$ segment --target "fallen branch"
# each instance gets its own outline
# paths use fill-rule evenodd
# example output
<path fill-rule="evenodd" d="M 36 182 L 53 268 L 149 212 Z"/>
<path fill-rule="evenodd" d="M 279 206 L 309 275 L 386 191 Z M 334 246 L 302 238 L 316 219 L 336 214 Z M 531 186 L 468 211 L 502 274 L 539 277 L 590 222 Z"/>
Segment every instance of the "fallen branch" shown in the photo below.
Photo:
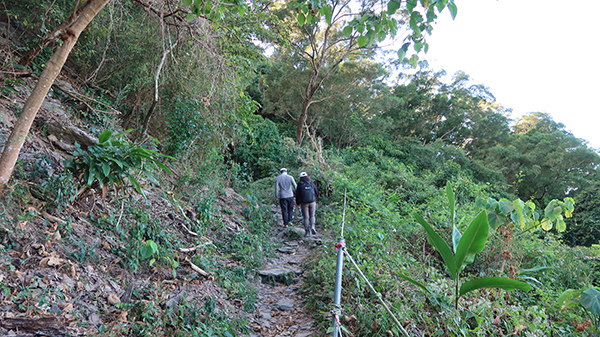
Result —
<path fill-rule="evenodd" d="M 3 69 L 0 73 L 5 74 L 11 75 L 15 77 L 15 78 L 32 77 L 32 72 L 26 71 L 4 71 Z"/>
<path fill-rule="evenodd" d="M 81 102 L 88 108 L 96 113 L 100 112 L 101 113 L 119 115 L 123 114 L 109 105 L 94 99 L 88 96 L 72 91 L 60 86 L 56 82 L 52 84 L 61 90 L 68 95 Z M 86 100 L 91 101 L 97 104 L 104 106 L 113 110 L 114 111 L 105 111 L 96 109 L 91 106 Z"/>
<path fill-rule="evenodd" d="M 198 234 L 192 231 L 182 222 L 180 224 L 187 232 L 189 234 L 193 236 L 198 236 Z"/>
<path fill-rule="evenodd" d="M 187 253 L 196 251 L 198 249 L 212 244 L 211 240 L 193 247 L 187 248 L 179 248 L 177 249 L 181 252 Z"/>
<path fill-rule="evenodd" d="M 41 215 L 47 219 L 52 222 L 56 222 L 61 224 L 64 225 L 68 223 L 64 220 L 57 217 L 51 215 L 44 211 L 40 213 L 42 214 Z"/>
<path fill-rule="evenodd" d="M 205 277 L 207 277 L 211 275 L 193 263 L 187 258 L 184 260 L 189 263 L 191 267 L 191 269 L 195 271 L 201 275 Z"/>

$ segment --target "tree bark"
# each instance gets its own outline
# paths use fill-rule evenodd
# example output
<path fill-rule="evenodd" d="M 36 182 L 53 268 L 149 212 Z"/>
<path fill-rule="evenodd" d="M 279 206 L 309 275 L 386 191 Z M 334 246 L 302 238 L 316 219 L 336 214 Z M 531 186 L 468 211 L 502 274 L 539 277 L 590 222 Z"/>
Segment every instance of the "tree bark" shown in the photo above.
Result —
<path fill-rule="evenodd" d="M 305 126 L 308 115 L 308 109 L 311 103 L 311 99 L 307 98 L 308 99 L 304 100 L 301 112 L 297 122 L 296 145 L 301 145 L 304 138 L 304 126 Z"/>
<path fill-rule="evenodd" d="M 0 194 L 4 190 L 12 174 L 16 161 L 38 111 L 54 81 L 60 72 L 67 58 L 74 46 L 80 34 L 97 14 L 110 0 L 88 0 L 83 6 L 73 24 L 62 36 L 64 42 L 54 53 L 47 63 L 36 86 L 24 106 L 21 114 L 15 125 L 11 134 L 4 147 L 0 160 Z"/>

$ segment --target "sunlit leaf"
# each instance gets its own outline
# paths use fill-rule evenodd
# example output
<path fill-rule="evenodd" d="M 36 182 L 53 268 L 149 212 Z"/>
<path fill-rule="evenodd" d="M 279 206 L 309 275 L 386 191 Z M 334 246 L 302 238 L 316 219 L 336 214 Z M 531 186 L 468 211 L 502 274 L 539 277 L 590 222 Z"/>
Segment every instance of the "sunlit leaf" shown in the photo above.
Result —
<path fill-rule="evenodd" d="M 399 49 L 397 53 L 398 53 L 398 57 L 400 61 L 403 61 L 405 57 L 406 53 L 406 51 L 402 49 Z"/>
<path fill-rule="evenodd" d="M 342 32 L 344 36 L 350 36 L 352 34 L 353 30 L 354 29 L 350 26 L 346 26 L 346 28 L 345 26 Z"/>
<path fill-rule="evenodd" d="M 328 25 L 331 25 L 332 23 L 332 19 L 333 11 L 331 7 L 330 6 L 327 6 L 323 7 L 325 18 Z"/>
<path fill-rule="evenodd" d="M 531 286 L 527 283 L 503 277 L 487 277 L 485 278 L 477 279 L 465 282 L 461 286 L 459 292 L 459 297 L 469 292 L 477 289 L 486 288 L 500 288 L 508 291 L 516 289 L 527 291 L 531 290 Z"/>
<path fill-rule="evenodd" d="M 387 13 L 390 14 L 394 14 L 400 7 L 400 1 L 393 0 L 388 2 L 388 8 Z"/>
<path fill-rule="evenodd" d="M 410 59 L 409 60 L 409 64 L 410 64 L 414 67 L 416 68 L 419 58 L 417 55 L 412 55 Z"/>
<path fill-rule="evenodd" d="M 462 236 L 458 245 L 455 259 L 456 263 L 456 267 L 458 271 L 462 270 L 466 264 L 471 263 L 474 261 L 475 254 L 482 251 L 487 241 L 489 230 L 489 226 L 487 220 L 487 215 L 485 211 L 481 211 L 471 223 Z"/>
<path fill-rule="evenodd" d="M 457 6 L 453 3 L 448 3 L 448 6 L 447 6 L 450 11 L 452 18 L 452 19 L 456 19 L 455 18 L 457 14 Z"/>
<path fill-rule="evenodd" d="M 541 267 L 536 267 L 532 268 L 524 269 L 519 270 L 519 274 L 533 273 L 537 273 L 537 272 L 546 270 L 551 269 L 550 267 L 540 266 Z"/>
<path fill-rule="evenodd" d="M 556 228 L 559 233 L 562 232 L 564 232 L 566 229 L 566 224 L 564 220 L 561 215 L 557 220 Z"/>
<path fill-rule="evenodd" d="M 557 303 L 561 309 L 561 310 L 572 309 L 576 307 L 580 304 L 580 298 L 582 294 L 582 290 L 568 289 L 562 293 L 557 300 Z"/>
<path fill-rule="evenodd" d="M 366 45 L 368 41 L 366 36 L 361 36 L 357 39 L 357 43 L 359 47 L 363 47 L 366 46 Z"/>
<path fill-rule="evenodd" d="M 305 21 L 306 21 L 306 17 L 303 13 L 299 13 L 297 16 L 297 20 L 300 26 L 304 25 Z"/>
<path fill-rule="evenodd" d="M 553 225 L 552 221 L 547 218 L 544 218 L 541 223 L 541 226 L 543 230 L 548 231 L 552 229 Z"/>
<path fill-rule="evenodd" d="M 407 5 L 406 3 L 407 9 L 407 10 L 409 13 L 413 12 L 413 11 L 417 4 L 417 0 L 407 0 Z"/>

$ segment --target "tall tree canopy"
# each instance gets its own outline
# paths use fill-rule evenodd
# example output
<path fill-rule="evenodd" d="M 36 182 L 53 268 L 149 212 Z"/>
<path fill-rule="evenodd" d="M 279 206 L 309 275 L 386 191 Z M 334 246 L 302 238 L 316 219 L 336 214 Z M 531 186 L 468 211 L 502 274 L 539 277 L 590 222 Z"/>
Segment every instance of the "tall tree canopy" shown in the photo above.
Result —
<path fill-rule="evenodd" d="M 531 113 L 521 118 L 515 125 L 513 133 L 505 146 L 497 146 L 491 149 L 485 159 L 487 164 L 502 170 L 506 180 L 514 186 L 518 195 L 524 200 L 534 199 L 544 205 L 552 199 L 562 199 L 577 187 L 589 185 L 598 178 L 598 165 L 600 165 L 600 156 L 594 151 L 588 148 L 584 142 L 564 129 L 563 125 L 554 121 L 549 115 L 541 113 Z"/>

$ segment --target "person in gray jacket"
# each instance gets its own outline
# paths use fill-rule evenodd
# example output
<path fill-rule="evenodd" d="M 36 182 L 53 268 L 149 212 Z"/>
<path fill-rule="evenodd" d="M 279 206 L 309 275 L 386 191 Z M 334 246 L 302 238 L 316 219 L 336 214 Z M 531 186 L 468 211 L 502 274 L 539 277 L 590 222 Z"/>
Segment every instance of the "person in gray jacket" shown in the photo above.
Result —
<path fill-rule="evenodd" d="M 281 209 L 283 224 L 283 226 L 287 226 L 291 222 L 294 209 L 294 192 L 297 186 L 297 185 L 293 177 L 287 174 L 287 168 L 281 168 L 280 170 L 281 174 L 277 177 L 276 182 L 276 201 L 280 201 L 279 202 Z"/>

